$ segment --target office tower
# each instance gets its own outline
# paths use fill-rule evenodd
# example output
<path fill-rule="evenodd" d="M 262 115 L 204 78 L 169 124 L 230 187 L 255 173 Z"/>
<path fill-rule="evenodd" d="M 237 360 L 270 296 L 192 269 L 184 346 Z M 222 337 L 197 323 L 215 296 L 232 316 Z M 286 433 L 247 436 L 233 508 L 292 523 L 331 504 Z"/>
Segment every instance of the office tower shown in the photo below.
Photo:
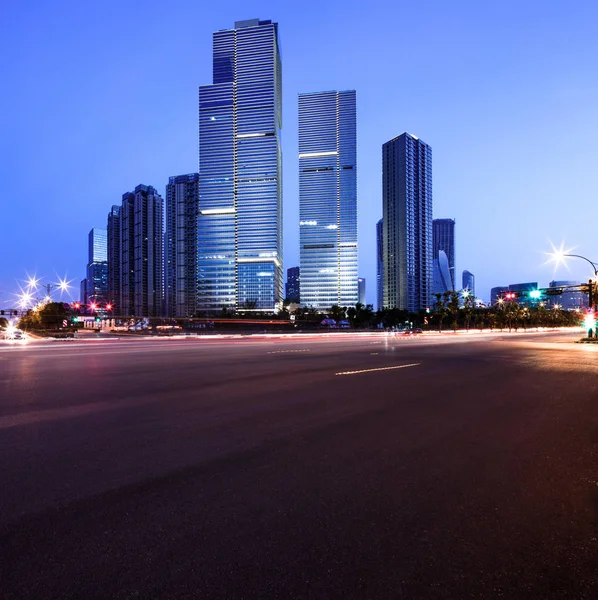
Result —
<path fill-rule="evenodd" d="M 358 302 L 361 304 L 365 306 L 366 304 L 366 279 L 364 278 L 358 278 Z"/>
<path fill-rule="evenodd" d="M 473 274 L 467 270 L 462 271 L 462 289 L 466 289 L 470 291 L 475 298 L 475 278 Z"/>
<path fill-rule="evenodd" d="M 449 267 L 449 261 L 447 255 L 443 250 L 439 250 L 437 255 L 433 260 L 433 279 L 432 290 L 433 300 L 436 300 L 435 295 L 438 294 L 443 294 L 454 289 L 452 284 L 451 275 Z"/>
<path fill-rule="evenodd" d="M 295 302 L 300 302 L 300 267 L 293 267 L 287 269 L 287 279 L 286 288 L 285 299 Z"/>
<path fill-rule="evenodd" d="M 376 236 L 377 258 L 377 274 L 376 278 L 377 288 L 377 310 L 383 310 L 383 299 L 384 263 L 383 258 L 384 254 L 383 249 L 383 219 L 380 219 L 376 225 Z"/>
<path fill-rule="evenodd" d="M 121 314 L 138 317 L 162 316 L 163 310 L 163 199 L 152 186 L 138 185 L 133 192 L 124 193 L 120 214 L 121 242 Z"/>
<path fill-rule="evenodd" d="M 497 286 L 490 289 L 491 290 L 490 302 L 492 306 L 495 305 L 502 296 L 504 294 L 509 291 L 509 286 Z"/>
<path fill-rule="evenodd" d="M 216 312 L 224 309 L 273 311 L 281 307 L 283 287 L 282 263 L 282 174 L 280 134 L 282 117 L 281 70 L 277 23 L 255 19 L 235 23 L 235 29 L 214 32 L 213 37 L 213 84 L 199 87 L 199 166 L 198 271 L 198 310 L 202 312 Z"/>
<path fill-rule="evenodd" d="M 352 90 L 299 94 L 299 179 L 300 235 L 301 303 L 325 312 L 333 305 L 354 306 L 358 300 L 358 286 L 356 160 L 356 93 Z"/>
<path fill-rule="evenodd" d="M 197 229 L 198 207 L 198 187 L 199 175 L 195 173 L 170 177 L 166 189 L 165 261 L 165 314 L 170 317 L 193 317 L 197 310 Z"/>
<path fill-rule="evenodd" d="M 558 291 L 562 290 L 563 294 L 549 295 L 546 304 L 550 307 L 557 305 L 566 310 L 572 310 L 584 308 L 588 308 L 588 295 L 578 289 L 582 282 L 566 280 L 556 281 L 554 280 L 549 283 L 549 288 Z"/>
<path fill-rule="evenodd" d="M 396 308 L 414 311 L 430 306 L 433 259 L 432 250 L 432 148 L 411 134 L 404 133 L 383 145 L 383 220 L 384 282 L 383 303 L 385 308 Z"/>
<path fill-rule="evenodd" d="M 432 238 L 433 242 L 433 259 L 438 258 L 439 251 L 444 251 L 448 260 L 448 266 L 450 274 L 450 284 L 449 289 L 454 291 L 456 282 L 455 271 L 455 220 L 451 219 L 433 219 L 433 233 Z"/>
<path fill-rule="evenodd" d="M 90 230 L 88 237 L 88 261 L 87 268 L 86 303 L 103 304 L 107 303 L 108 299 L 108 268 L 107 245 L 107 231 L 103 229 L 95 228 Z"/>
<path fill-rule="evenodd" d="M 121 238 L 120 215 L 121 207 L 117 205 L 113 205 L 108 215 L 107 224 L 107 248 L 108 270 L 108 302 L 112 304 L 113 308 L 113 315 L 121 315 Z"/>

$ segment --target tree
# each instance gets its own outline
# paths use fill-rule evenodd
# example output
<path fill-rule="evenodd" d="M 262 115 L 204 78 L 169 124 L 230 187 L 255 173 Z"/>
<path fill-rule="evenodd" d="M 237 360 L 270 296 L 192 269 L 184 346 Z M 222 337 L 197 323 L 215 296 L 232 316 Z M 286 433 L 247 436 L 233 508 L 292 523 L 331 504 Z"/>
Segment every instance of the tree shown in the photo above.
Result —
<path fill-rule="evenodd" d="M 337 322 L 341 320 L 346 319 L 347 313 L 347 307 L 341 307 L 337 305 L 333 305 L 328 312 L 329 318 L 333 319 Z"/>

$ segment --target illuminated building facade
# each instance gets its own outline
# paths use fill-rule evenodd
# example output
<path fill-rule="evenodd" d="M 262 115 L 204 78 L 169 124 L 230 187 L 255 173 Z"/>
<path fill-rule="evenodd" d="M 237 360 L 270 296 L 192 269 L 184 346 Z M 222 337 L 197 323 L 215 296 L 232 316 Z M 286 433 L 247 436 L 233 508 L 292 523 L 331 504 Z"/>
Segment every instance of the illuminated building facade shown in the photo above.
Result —
<path fill-rule="evenodd" d="M 281 68 L 277 23 L 254 19 L 235 23 L 234 29 L 218 31 L 213 34 L 213 83 L 199 88 L 199 197 L 197 271 L 198 282 L 197 307 L 201 313 L 213 313 L 225 309 L 275 311 L 281 307 L 283 287 L 282 262 L 282 170 L 281 139 L 282 111 Z"/>
<path fill-rule="evenodd" d="M 358 301 L 358 278 L 356 158 L 356 94 L 354 90 L 299 94 L 299 176 L 301 304 L 324 312 L 333 305 L 354 306 Z"/>
<path fill-rule="evenodd" d="M 383 224 L 384 264 L 384 308 L 397 308 L 414 312 L 430 306 L 433 274 L 432 221 L 432 150 L 430 146 L 409 133 L 404 133 L 383 145 Z"/>

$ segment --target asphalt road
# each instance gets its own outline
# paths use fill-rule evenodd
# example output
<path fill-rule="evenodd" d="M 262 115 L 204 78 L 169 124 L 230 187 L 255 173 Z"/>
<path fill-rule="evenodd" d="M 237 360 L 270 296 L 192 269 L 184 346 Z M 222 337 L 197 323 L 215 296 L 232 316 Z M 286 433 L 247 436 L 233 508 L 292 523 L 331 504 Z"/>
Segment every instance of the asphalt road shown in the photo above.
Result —
<path fill-rule="evenodd" d="M 64 342 L 0 346 L 0 598 L 165 598 L 572 599 L 598 598 L 598 347 L 571 343 L 580 333 L 512 335 L 425 335 L 415 339 L 347 335 L 327 337 Z"/>

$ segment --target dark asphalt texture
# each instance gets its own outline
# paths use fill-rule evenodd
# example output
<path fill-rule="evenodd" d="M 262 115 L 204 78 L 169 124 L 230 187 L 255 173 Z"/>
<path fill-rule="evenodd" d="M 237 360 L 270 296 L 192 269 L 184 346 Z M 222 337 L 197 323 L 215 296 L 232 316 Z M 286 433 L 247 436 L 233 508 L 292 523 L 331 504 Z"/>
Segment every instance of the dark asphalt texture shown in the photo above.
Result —
<path fill-rule="evenodd" d="M 571 343 L 582 334 L 445 334 L 406 339 L 346 334 L 328 337 L 63 342 L 0 346 L 0 598 L 140 598 L 495 599 L 598 599 L 598 347 Z M 397 369 L 343 373 L 402 366 Z"/>

